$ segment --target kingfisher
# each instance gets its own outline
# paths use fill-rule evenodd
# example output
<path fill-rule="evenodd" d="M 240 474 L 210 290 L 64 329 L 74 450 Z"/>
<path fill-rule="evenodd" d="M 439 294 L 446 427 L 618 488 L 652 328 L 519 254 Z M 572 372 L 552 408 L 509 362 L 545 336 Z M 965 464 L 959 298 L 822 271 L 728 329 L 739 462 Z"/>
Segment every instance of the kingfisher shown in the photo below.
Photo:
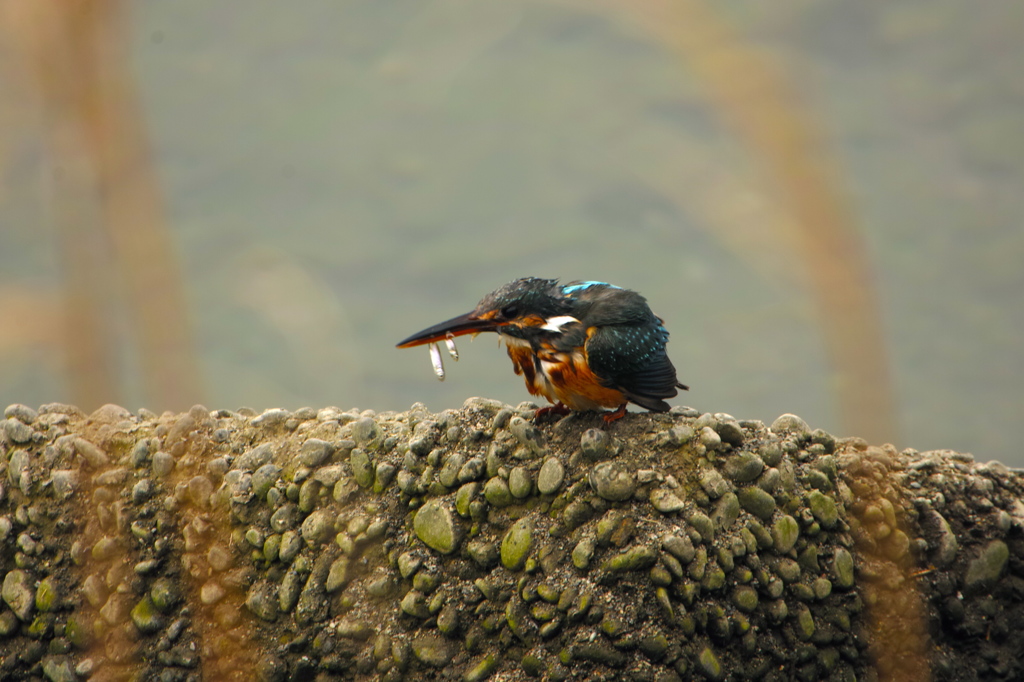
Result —
<path fill-rule="evenodd" d="M 689 388 L 677 380 L 676 371 L 665 350 L 669 335 L 661 318 L 654 315 L 643 296 L 634 291 L 598 281 L 576 281 L 560 285 L 557 279 L 529 277 L 515 280 L 484 296 L 473 310 L 427 328 L 396 344 L 399 349 L 432 343 L 431 353 L 438 376 L 443 379 L 443 369 L 436 344 L 444 340 L 457 360 L 453 337 L 495 331 L 504 342 L 516 374 L 522 376 L 531 395 L 543 396 L 554 405 L 538 410 L 536 417 L 551 413 L 561 415 L 576 411 L 616 408 L 602 416 L 608 424 L 624 416 L 629 402 L 655 412 L 667 412 L 670 407 L 666 400 Z"/>

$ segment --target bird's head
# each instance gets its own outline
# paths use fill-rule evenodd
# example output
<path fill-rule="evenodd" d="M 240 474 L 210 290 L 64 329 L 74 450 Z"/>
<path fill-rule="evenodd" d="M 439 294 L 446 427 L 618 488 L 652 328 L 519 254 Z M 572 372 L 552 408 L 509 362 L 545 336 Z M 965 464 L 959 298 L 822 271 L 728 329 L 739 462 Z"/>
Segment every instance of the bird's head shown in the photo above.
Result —
<path fill-rule="evenodd" d="M 397 347 L 404 348 L 436 342 L 456 336 L 492 331 L 523 338 L 545 327 L 551 319 L 568 314 L 571 301 L 565 297 L 556 279 L 523 278 L 511 282 L 484 296 L 473 311 L 450 319 L 427 328 L 400 342 Z"/>

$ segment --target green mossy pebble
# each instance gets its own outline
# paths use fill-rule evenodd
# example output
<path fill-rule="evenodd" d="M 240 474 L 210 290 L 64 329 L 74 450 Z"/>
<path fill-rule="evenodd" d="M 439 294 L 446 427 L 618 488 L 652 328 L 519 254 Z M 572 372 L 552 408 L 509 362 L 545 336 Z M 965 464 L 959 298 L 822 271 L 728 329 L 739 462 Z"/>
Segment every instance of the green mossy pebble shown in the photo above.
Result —
<path fill-rule="evenodd" d="M 530 473 L 525 467 L 517 466 L 512 469 L 509 476 L 508 486 L 512 496 L 518 499 L 522 499 L 528 497 L 533 489 L 533 481 Z"/>
<path fill-rule="evenodd" d="M 748 486 L 741 489 L 738 494 L 739 503 L 745 510 L 766 522 L 770 520 L 776 508 L 776 503 L 774 497 L 760 488 L 755 486 Z"/>
<path fill-rule="evenodd" d="M 594 515 L 594 508 L 589 504 L 581 500 L 572 500 L 565 508 L 562 514 L 562 521 L 569 530 L 574 530 L 588 521 Z"/>
<path fill-rule="evenodd" d="M 562 485 L 564 479 L 565 471 L 564 467 L 559 459 L 555 457 L 550 457 L 546 459 L 539 472 L 537 482 L 537 487 L 539 492 L 544 495 L 550 495 L 556 493 Z"/>
<path fill-rule="evenodd" d="M 795 415 L 786 413 L 780 416 L 770 425 L 770 430 L 776 433 L 789 433 L 804 434 L 810 431 L 809 427 L 803 419 Z"/>
<path fill-rule="evenodd" d="M 672 581 L 672 574 L 664 565 L 657 564 L 651 568 L 650 574 L 651 582 L 657 586 L 668 587 Z"/>
<path fill-rule="evenodd" d="M 708 565 L 703 578 L 701 582 L 701 586 L 704 590 L 713 591 L 721 589 L 725 584 L 726 578 L 725 571 L 718 565 L 713 563 Z"/>
<path fill-rule="evenodd" d="M 357 619 L 344 618 L 336 622 L 335 628 L 335 632 L 338 636 L 362 642 L 368 640 L 374 633 L 373 627 L 364 621 Z"/>
<path fill-rule="evenodd" d="M 428 594 L 432 592 L 441 583 L 441 578 L 439 574 L 424 570 L 417 572 L 413 579 L 413 589 Z"/>
<path fill-rule="evenodd" d="M 135 627 L 143 634 L 152 634 L 158 631 L 163 627 L 164 620 L 149 595 L 140 600 L 131 611 L 130 616 Z"/>
<path fill-rule="evenodd" d="M 423 593 L 415 590 L 409 590 L 400 602 L 400 607 L 403 612 L 409 615 L 422 619 L 424 619 L 430 616 L 430 612 L 427 604 L 426 597 Z"/>
<path fill-rule="evenodd" d="M 767 442 L 759 450 L 759 455 L 767 466 L 772 467 L 778 466 L 782 460 L 783 454 L 782 450 L 779 444 L 775 442 Z"/>
<path fill-rule="evenodd" d="M 0 424 L 0 431 L 5 431 L 8 439 L 19 444 L 26 444 L 32 439 L 33 433 L 33 429 L 16 419 L 9 419 Z M 12 456 L 12 462 L 16 462 L 9 475 L 12 483 L 15 483 L 20 476 L 25 467 L 26 460 L 20 454 L 16 459 Z M 25 450 L 19 450 L 15 453 L 25 453 Z"/>
<path fill-rule="evenodd" d="M 493 543 L 480 540 L 476 540 L 468 543 L 467 548 L 467 552 L 472 559 L 482 568 L 489 569 L 495 566 L 499 560 L 499 552 Z"/>
<path fill-rule="evenodd" d="M 542 583 L 537 586 L 537 595 L 546 602 L 553 603 L 559 602 L 561 593 L 557 588 L 547 583 Z"/>
<path fill-rule="evenodd" d="M 681 579 L 685 573 L 681 562 L 672 554 L 666 552 L 661 555 L 660 560 L 672 578 Z"/>
<path fill-rule="evenodd" d="M 378 494 L 384 492 L 396 476 L 397 468 L 392 464 L 388 462 L 379 462 L 375 468 L 374 474 L 373 493 Z"/>
<path fill-rule="evenodd" d="M 325 588 L 328 593 L 333 593 L 348 583 L 349 558 L 345 557 L 340 557 L 332 562 L 329 569 L 325 584 Z"/>
<path fill-rule="evenodd" d="M 60 655 L 52 656 L 43 659 L 42 666 L 44 677 L 50 682 L 75 682 L 80 679 L 73 667 L 72 663 L 66 656 Z"/>
<path fill-rule="evenodd" d="M 370 579 L 366 584 L 366 591 L 372 598 L 383 599 L 390 596 L 396 585 L 396 581 L 391 573 L 382 574 L 378 574 Z M 325 583 L 325 590 L 329 582 L 330 576 L 328 576 L 328 583 Z M 345 568 L 347 573 L 347 565 Z"/>
<path fill-rule="evenodd" d="M 833 528 L 838 520 L 838 510 L 834 499 L 818 490 L 814 490 L 808 496 L 808 503 L 812 513 L 817 520 L 826 528 Z"/>
<path fill-rule="evenodd" d="M 375 471 L 373 464 L 368 454 L 362 449 L 356 448 L 351 451 L 349 461 L 352 471 L 354 479 L 359 486 L 363 488 L 368 488 L 373 484 Z"/>
<path fill-rule="evenodd" d="M 815 595 L 811 586 L 804 583 L 795 583 L 790 586 L 790 591 L 791 595 L 801 602 L 810 602 L 815 599 Z"/>
<path fill-rule="evenodd" d="M 74 615 L 69 616 L 65 626 L 65 635 L 74 647 L 80 650 L 84 650 L 90 646 L 93 640 L 90 628 L 84 625 L 78 616 Z"/>
<path fill-rule="evenodd" d="M 541 601 L 533 603 L 530 609 L 530 614 L 533 619 L 542 622 L 547 622 L 552 620 L 560 615 L 556 607 L 552 604 Z"/>
<path fill-rule="evenodd" d="M 685 507 L 685 503 L 673 490 L 666 488 L 659 488 L 652 491 L 650 495 L 651 504 L 660 512 L 664 514 L 670 514 L 680 511 Z"/>
<path fill-rule="evenodd" d="M 422 493 L 423 491 L 419 484 L 419 480 L 418 476 L 407 470 L 403 469 L 398 472 L 397 477 L 397 484 L 400 490 L 405 494 L 411 496 L 415 496 Z M 340 483 L 335 486 L 336 490 Z"/>
<path fill-rule="evenodd" d="M 58 586 L 54 576 L 46 576 L 40 583 L 35 592 L 35 608 L 41 612 L 49 612 L 55 610 L 59 607 L 59 599 Z"/>
<path fill-rule="evenodd" d="M 677 559 L 683 564 L 689 564 L 693 559 L 695 554 L 695 550 L 689 537 L 686 535 L 679 536 L 675 535 L 666 535 L 662 540 L 662 548 Z"/>
<path fill-rule="evenodd" d="M 703 546 L 699 546 L 696 551 L 693 561 L 690 562 L 687 568 L 687 574 L 694 580 L 702 580 L 706 571 L 708 560 L 707 549 Z"/>
<path fill-rule="evenodd" d="M 275 561 L 279 558 L 281 545 L 282 535 L 274 533 L 268 536 L 263 544 L 262 550 L 265 559 L 271 562 Z"/>
<path fill-rule="evenodd" d="M 773 525 L 771 534 L 775 550 L 780 554 L 784 554 L 793 549 L 799 537 L 799 526 L 796 520 L 791 516 L 787 515 L 783 515 L 777 519 Z"/>
<path fill-rule="evenodd" d="M 315 468 L 323 464 L 334 451 L 334 445 L 318 438 L 308 438 L 300 448 L 298 456 L 298 461 L 305 466 L 311 468 Z"/>
<path fill-rule="evenodd" d="M 572 551 L 571 556 L 574 566 L 580 570 L 584 571 L 588 569 L 596 548 L 596 543 L 593 539 L 588 537 L 578 542 Z"/>
<path fill-rule="evenodd" d="M 753 481 L 760 476 L 765 466 L 763 460 L 755 454 L 748 452 L 741 452 L 726 458 L 723 467 L 723 474 L 728 478 L 737 483 L 748 483 Z"/>
<path fill-rule="evenodd" d="M 697 666 L 702 673 L 710 680 L 717 682 L 724 679 L 724 672 L 721 664 L 714 652 L 710 647 L 705 647 L 700 652 L 697 659 Z"/>
<path fill-rule="evenodd" d="M 818 546 L 809 543 L 798 555 L 798 563 L 803 569 L 810 573 L 818 573 L 820 569 L 818 562 Z"/>
<path fill-rule="evenodd" d="M 539 634 L 542 639 L 549 639 L 555 635 L 562 626 L 561 618 L 544 623 L 539 630 Z"/>
<path fill-rule="evenodd" d="M 808 471 L 802 476 L 802 480 L 807 487 L 813 488 L 819 490 L 827 490 L 831 489 L 832 485 L 828 478 L 823 472 L 811 469 L 813 470 Z"/>
<path fill-rule="evenodd" d="M 604 566 L 605 570 L 616 572 L 621 572 L 646 569 L 652 566 L 657 560 L 657 551 L 654 547 L 646 545 L 639 545 L 619 553 L 608 559 Z"/>
<path fill-rule="evenodd" d="M 465 456 L 460 453 L 452 453 L 447 459 L 438 474 L 438 480 L 447 488 L 453 488 L 458 482 L 458 474 L 465 463 Z"/>
<path fill-rule="evenodd" d="M 827 453 L 831 453 L 834 452 L 836 444 L 835 437 L 822 429 L 815 429 L 810 433 L 812 443 L 818 444 L 822 445 Z"/>
<path fill-rule="evenodd" d="M 811 639 L 815 632 L 816 628 L 813 616 L 807 606 L 803 604 L 798 604 L 796 614 L 797 622 L 796 635 L 802 640 L 806 641 Z"/>
<path fill-rule="evenodd" d="M 848 589 L 853 587 L 855 579 L 854 572 L 854 562 L 852 554 L 846 548 L 838 548 L 835 552 L 833 562 L 833 574 L 835 578 L 835 585 L 842 589 Z"/>
<path fill-rule="evenodd" d="M 700 512 L 694 512 L 687 517 L 688 522 L 700 535 L 703 541 L 710 544 L 714 539 L 715 531 L 713 522 L 708 516 Z"/>
<path fill-rule="evenodd" d="M 296 504 L 286 503 L 279 508 L 271 515 L 270 522 L 270 526 L 273 532 L 281 533 L 295 528 L 301 518 L 301 514 Z"/>
<path fill-rule="evenodd" d="M 573 586 L 569 586 L 560 592 L 557 604 L 558 609 L 563 612 L 568 612 L 579 595 L 579 590 Z"/>
<path fill-rule="evenodd" d="M 460 486 L 456 494 L 455 503 L 456 512 L 462 517 L 467 518 L 471 515 L 471 504 L 476 497 L 480 489 L 480 482 L 473 481 Z"/>
<path fill-rule="evenodd" d="M 716 468 L 709 468 L 702 473 L 700 480 L 701 487 L 711 499 L 717 499 L 727 492 L 730 487 L 728 482 Z"/>
<path fill-rule="evenodd" d="M 430 633 L 417 636 L 413 638 L 412 651 L 416 658 L 427 665 L 437 668 L 441 668 L 447 665 L 455 654 L 452 645 L 442 636 Z"/>
<path fill-rule="evenodd" d="M 724 531 L 730 528 L 732 524 L 736 521 L 740 512 L 740 505 L 738 497 L 735 493 L 729 492 L 722 496 L 715 506 L 714 510 L 711 517 L 716 531 Z"/>
<path fill-rule="evenodd" d="M 717 432 L 710 426 L 705 426 L 700 429 L 700 443 L 709 451 L 713 452 L 720 449 L 722 446 L 723 441 Z"/>
<path fill-rule="evenodd" d="M 0 595 L 21 622 L 28 622 L 31 618 L 35 599 L 35 595 L 32 577 L 26 572 L 16 568 L 5 575 Z"/>
<path fill-rule="evenodd" d="M 533 543 L 533 519 L 529 517 L 524 517 L 513 524 L 507 532 L 502 540 L 500 553 L 503 566 L 509 570 L 520 570 L 525 564 L 528 555 Z"/>
<path fill-rule="evenodd" d="M 546 671 L 547 667 L 543 659 L 537 654 L 531 652 L 524 655 L 520 664 L 524 672 L 531 677 L 540 677 Z"/>
<path fill-rule="evenodd" d="M 636 479 L 632 471 L 623 464 L 617 461 L 611 461 L 597 465 L 591 470 L 588 480 L 592 489 L 602 498 L 609 501 L 623 501 L 632 497 L 636 489 Z"/>
<path fill-rule="evenodd" d="M 507 482 L 498 476 L 494 476 L 488 480 L 484 487 L 484 496 L 488 503 L 496 507 L 505 507 L 511 505 L 514 499 Z"/>
<path fill-rule="evenodd" d="M 359 419 L 352 423 L 352 438 L 358 443 L 363 444 L 378 440 L 383 435 L 380 428 L 372 417 L 365 417 Z"/>
<path fill-rule="evenodd" d="M 715 427 L 715 429 L 722 441 L 734 447 L 738 447 L 743 444 L 745 436 L 742 429 L 736 421 L 730 420 L 725 420 L 718 423 Z"/>
<path fill-rule="evenodd" d="M 483 477 L 486 468 L 485 461 L 480 457 L 474 457 L 468 461 L 460 470 L 458 476 L 458 481 L 461 483 L 478 480 Z"/>
<path fill-rule="evenodd" d="M 789 613 L 787 603 L 782 599 L 777 599 L 768 606 L 768 615 L 771 620 L 776 623 L 780 623 L 786 619 Z"/>
<path fill-rule="evenodd" d="M 101 562 L 109 560 L 119 553 L 120 548 L 117 539 L 105 536 L 96 542 L 92 549 L 92 558 Z"/>
<path fill-rule="evenodd" d="M 175 582 L 168 578 L 158 578 L 152 585 L 150 589 L 149 597 L 152 601 L 152 605 L 158 610 L 163 613 L 168 613 L 177 604 L 181 597 L 181 593 Z"/>
<path fill-rule="evenodd" d="M 279 601 L 277 593 L 272 585 L 265 583 L 256 583 L 248 592 L 246 600 L 246 606 L 248 610 L 262 620 L 270 622 L 276 620 L 279 610 Z"/>
<path fill-rule="evenodd" d="M 334 526 L 336 513 L 326 509 L 322 509 L 311 514 L 305 518 L 301 525 L 301 535 L 308 546 L 314 547 L 330 541 L 334 536 Z"/>
<path fill-rule="evenodd" d="M 400 575 L 404 579 L 408 579 L 419 569 L 422 564 L 421 559 L 411 552 L 405 552 L 398 557 L 398 567 Z"/>
<path fill-rule="evenodd" d="M 424 504 L 416 513 L 413 523 L 414 531 L 419 539 L 429 547 L 443 554 L 448 554 L 454 551 L 458 544 L 458 535 L 454 517 L 448 506 L 441 500 L 433 499 Z"/>
<path fill-rule="evenodd" d="M 671 643 L 665 635 L 659 633 L 655 635 L 650 635 L 642 638 L 639 643 L 640 650 L 650 659 L 655 662 L 661 661 L 665 656 L 671 644 Z"/>
<path fill-rule="evenodd" d="M 437 620 L 438 630 L 443 634 L 449 636 L 453 636 L 458 630 L 460 622 L 458 607 L 453 603 L 449 603 L 442 608 L 438 614 Z"/>
<path fill-rule="evenodd" d="M 281 546 L 279 552 L 279 559 L 285 563 L 291 563 L 301 549 L 302 543 L 302 537 L 297 531 L 289 530 L 282 534 L 281 539 Z"/>
<path fill-rule="evenodd" d="M 767 549 L 773 547 L 774 543 L 771 533 L 761 523 L 752 520 L 747 523 L 747 528 L 754 537 L 758 548 L 761 549 Z"/>
<path fill-rule="evenodd" d="M 655 596 L 664 619 L 670 624 L 675 624 L 675 611 L 672 605 L 667 588 L 662 586 L 655 589 Z"/>
<path fill-rule="evenodd" d="M 624 666 L 628 660 L 625 654 L 619 651 L 609 644 L 601 640 L 597 640 L 590 643 L 578 645 L 573 652 L 573 657 L 616 668 Z"/>
<path fill-rule="evenodd" d="M 537 427 L 529 421 L 517 416 L 511 418 L 508 425 L 511 432 L 522 445 L 530 450 L 533 454 L 538 455 L 542 454 L 544 450 L 543 435 Z"/>
<path fill-rule="evenodd" d="M 683 425 L 679 425 L 668 430 L 665 435 L 668 444 L 677 447 L 684 445 L 694 439 L 695 433 L 693 429 L 688 426 Z"/>
<path fill-rule="evenodd" d="M 732 595 L 732 602 L 739 610 L 745 613 L 750 613 L 754 611 L 758 604 L 758 598 L 757 591 L 752 587 L 746 585 L 742 585 L 735 588 Z"/>
<path fill-rule="evenodd" d="M 251 483 L 251 488 L 254 495 L 260 500 L 265 500 L 268 491 L 274 486 L 282 469 L 271 462 L 260 467 L 252 474 Z"/>
<path fill-rule="evenodd" d="M 463 677 L 464 682 L 480 682 L 488 678 L 498 667 L 499 660 L 492 652 L 477 659 L 475 663 L 467 670 Z"/>
<path fill-rule="evenodd" d="M 788 584 L 796 582 L 800 576 L 800 569 L 799 564 L 791 559 L 785 558 L 781 558 L 776 562 L 775 571 L 784 582 Z"/>
<path fill-rule="evenodd" d="M 964 580 L 964 589 L 970 594 L 979 594 L 989 590 L 1001 575 L 1009 557 L 1009 549 L 1005 542 L 998 540 L 993 540 L 984 547 L 976 558 L 972 560 L 968 566 Z"/>

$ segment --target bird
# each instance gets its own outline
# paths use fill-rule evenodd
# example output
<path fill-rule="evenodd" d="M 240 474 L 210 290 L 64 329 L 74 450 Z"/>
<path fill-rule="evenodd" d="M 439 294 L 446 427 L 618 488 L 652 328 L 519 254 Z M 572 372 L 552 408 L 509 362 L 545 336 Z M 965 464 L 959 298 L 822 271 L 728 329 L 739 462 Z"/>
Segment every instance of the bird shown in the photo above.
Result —
<path fill-rule="evenodd" d="M 546 398 L 553 405 L 538 409 L 535 420 L 547 414 L 565 415 L 572 411 L 588 411 L 615 408 L 601 416 L 609 424 L 625 415 L 628 402 L 655 412 L 667 412 L 671 406 L 665 401 L 690 387 L 680 383 L 666 349 L 669 334 L 661 319 L 652 312 L 645 298 L 635 291 L 598 281 L 573 281 L 563 285 L 556 279 L 528 277 L 511 281 L 483 297 L 472 311 L 423 329 L 397 344 L 398 349 L 445 341 L 456 360 L 453 337 L 495 331 L 504 342 L 516 374 L 523 377 L 529 393 Z M 436 344 L 430 349 L 439 378 L 444 376 Z"/>

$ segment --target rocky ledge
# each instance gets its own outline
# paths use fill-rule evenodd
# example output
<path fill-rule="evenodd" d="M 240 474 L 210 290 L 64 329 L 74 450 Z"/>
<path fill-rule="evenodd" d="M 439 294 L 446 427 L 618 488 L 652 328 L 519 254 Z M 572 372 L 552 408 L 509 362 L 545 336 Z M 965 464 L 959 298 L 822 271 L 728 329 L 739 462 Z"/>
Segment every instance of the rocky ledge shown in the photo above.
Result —
<path fill-rule="evenodd" d="M 609 426 L 592 413 L 534 425 L 532 403 L 513 407 L 474 397 L 460 409 L 433 414 L 419 404 L 402 413 L 325 409 L 212 411 L 198 405 L 186 414 L 133 413 L 109 404 L 89 416 L 69 405 L 9 406 L 0 432 L 0 680 L 324 680 L 349 679 L 576 680 L 1014 680 L 1024 678 L 1024 476 L 997 463 L 976 464 L 968 454 L 876 448 L 857 438 L 838 439 L 787 414 L 770 424 L 678 408 L 667 414 L 630 414 Z"/>

